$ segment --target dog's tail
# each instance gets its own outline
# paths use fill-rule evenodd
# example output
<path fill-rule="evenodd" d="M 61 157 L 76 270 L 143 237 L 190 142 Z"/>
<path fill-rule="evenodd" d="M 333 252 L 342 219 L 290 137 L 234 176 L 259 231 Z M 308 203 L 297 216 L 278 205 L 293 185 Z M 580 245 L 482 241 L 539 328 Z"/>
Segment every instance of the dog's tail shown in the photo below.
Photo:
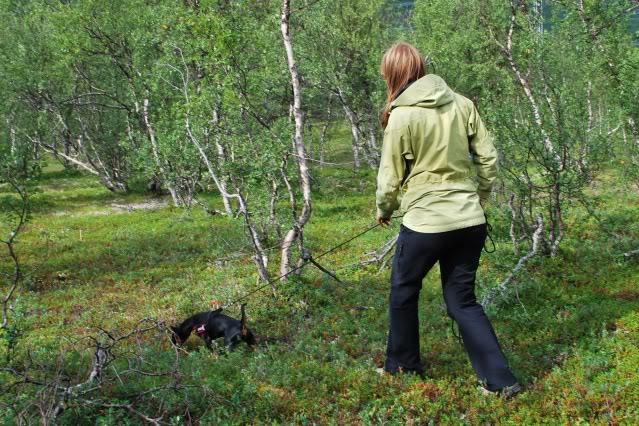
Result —
<path fill-rule="evenodd" d="M 249 332 L 246 323 L 246 319 L 245 308 L 246 304 L 242 304 L 241 307 L 241 336 L 245 338 L 246 338 Z"/>

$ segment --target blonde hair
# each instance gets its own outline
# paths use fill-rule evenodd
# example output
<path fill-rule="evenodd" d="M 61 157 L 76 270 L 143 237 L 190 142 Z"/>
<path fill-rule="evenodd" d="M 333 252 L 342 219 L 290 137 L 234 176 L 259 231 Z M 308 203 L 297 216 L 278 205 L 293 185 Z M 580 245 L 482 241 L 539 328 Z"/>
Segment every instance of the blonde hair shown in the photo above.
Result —
<path fill-rule="evenodd" d="M 410 44 L 402 42 L 394 44 L 385 53 L 381 61 L 380 71 L 386 82 L 388 91 L 386 104 L 382 113 L 381 120 L 382 127 L 386 128 L 390 114 L 391 104 L 406 86 L 411 83 L 422 77 L 426 74 L 426 65 L 423 56 L 415 47 Z"/>

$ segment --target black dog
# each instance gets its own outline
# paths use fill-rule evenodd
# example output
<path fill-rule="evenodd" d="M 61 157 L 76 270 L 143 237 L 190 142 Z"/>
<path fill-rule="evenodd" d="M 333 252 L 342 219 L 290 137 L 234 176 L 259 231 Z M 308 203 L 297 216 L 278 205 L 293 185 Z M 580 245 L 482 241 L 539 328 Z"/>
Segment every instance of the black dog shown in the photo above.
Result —
<path fill-rule="evenodd" d="M 254 335 L 246 326 L 245 304 L 241 304 L 241 320 L 237 320 L 221 313 L 222 309 L 220 308 L 214 311 L 204 312 L 196 314 L 188 318 L 176 327 L 171 327 L 173 334 L 171 339 L 174 344 L 181 344 L 185 342 L 193 331 L 200 337 L 203 339 L 209 349 L 211 348 L 212 340 L 220 337 L 224 337 L 224 344 L 230 350 L 234 350 L 241 341 L 246 342 L 250 347 L 256 343 Z"/>

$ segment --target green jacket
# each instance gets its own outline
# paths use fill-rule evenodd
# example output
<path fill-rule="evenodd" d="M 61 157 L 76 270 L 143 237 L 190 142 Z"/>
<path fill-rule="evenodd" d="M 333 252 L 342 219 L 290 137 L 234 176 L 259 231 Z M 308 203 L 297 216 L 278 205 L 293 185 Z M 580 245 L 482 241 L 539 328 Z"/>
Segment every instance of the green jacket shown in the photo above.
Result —
<path fill-rule="evenodd" d="M 385 131 L 377 183 L 376 201 L 378 218 L 390 218 L 393 212 L 399 208 L 398 195 L 402 189 L 401 210 L 404 214 L 403 225 L 415 231 L 429 233 L 448 231 L 485 223 L 484 214 L 480 204 L 480 198 L 487 199 L 497 174 L 497 153 L 472 101 L 452 91 L 440 76 L 429 74 L 414 82 L 391 103 L 391 113 Z M 476 171 L 476 183 L 473 179 L 473 164 Z"/>

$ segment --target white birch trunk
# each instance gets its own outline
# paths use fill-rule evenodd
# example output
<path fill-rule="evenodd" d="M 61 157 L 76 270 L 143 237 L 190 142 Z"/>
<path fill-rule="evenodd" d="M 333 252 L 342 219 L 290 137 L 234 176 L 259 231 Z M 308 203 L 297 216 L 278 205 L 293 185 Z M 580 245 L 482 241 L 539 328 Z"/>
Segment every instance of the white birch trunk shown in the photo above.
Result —
<path fill-rule="evenodd" d="M 304 227 L 310 218 L 312 209 L 310 172 L 307 163 L 306 148 L 304 144 L 304 117 L 301 104 L 301 88 L 297 65 L 295 61 L 289 23 L 290 15 L 290 0 L 282 0 L 281 29 L 293 90 L 293 107 L 292 111 L 295 123 L 294 145 L 299 172 L 300 181 L 302 188 L 303 206 L 301 212 L 285 236 L 281 246 L 281 260 L 280 271 L 282 275 L 290 273 L 291 245 L 300 237 Z"/>
<path fill-rule="evenodd" d="M 263 281 L 267 282 L 270 280 L 267 268 L 268 266 L 268 257 L 260 239 L 257 231 L 251 220 L 244 197 L 239 190 L 237 191 L 240 213 L 244 215 L 246 225 L 256 254 L 253 259 L 257 267 L 259 276 Z M 273 290 L 275 293 L 275 289 L 273 286 Z"/>
<path fill-rule="evenodd" d="M 338 86 L 337 91 L 342 107 L 349 121 L 351 127 L 353 155 L 354 159 L 354 166 L 358 169 L 361 165 L 361 154 L 364 150 L 362 148 L 362 143 L 361 141 L 364 136 L 359 125 L 359 118 L 355 112 L 350 108 L 342 91 Z"/>
<path fill-rule="evenodd" d="M 148 110 L 148 106 L 149 102 L 148 98 L 144 98 L 143 103 L 143 108 L 142 113 L 144 125 L 151 145 L 153 158 L 158 168 L 171 195 L 173 202 L 176 207 L 180 207 L 182 204 L 178 193 L 175 187 L 166 179 L 167 173 L 162 163 L 159 152 L 155 131 L 150 121 Z"/>
<path fill-rule="evenodd" d="M 326 121 L 324 123 L 321 130 L 319 145 L 319 156 L 320 164 L 323 164 L 325 160 L 326 142 L 326 137 L 327 133 L 331 120 L 332 105 L 333 97 L 333 93 L 331 93 L 328 100 Z"/>
<path fill-rule="evenodd" d="M 233 214 L 233 210 L 230 203 L 230 198 L 233 196 L 227 192 L 226 185 L 223 180 L 219 178 L 205 150 L 193 133 L 190 125 L 190 121 L 188 111 L 185 117 L 185 126 L 187 131 L 187 135 L 189 139 L 196 148 L 201 158 L 204 162 L 210 175 L 219 191 L 222 196 L 226 213 L 231 217 Z"/>
<path fill-rule="evenodd" d="M 543 144 L 547 152 L 554 158 L 558 165 L 562 163 L 561 158 L 556 151 L 552 142 L 548 134 L 544 128 L 539 105 L 533 94 L 529 83 L 522 73 L 513 55 L 513 35 L 516 23 L 516 9 L 514 4 L 511 0 L 511 9 L 512 9 L 510 26 L 507 38 L 506 46 L 498 42 L 497 43 L 509 64 L 510 67 L 523 90 L 532 110 L 534 120 L 540 130 Z"/>

